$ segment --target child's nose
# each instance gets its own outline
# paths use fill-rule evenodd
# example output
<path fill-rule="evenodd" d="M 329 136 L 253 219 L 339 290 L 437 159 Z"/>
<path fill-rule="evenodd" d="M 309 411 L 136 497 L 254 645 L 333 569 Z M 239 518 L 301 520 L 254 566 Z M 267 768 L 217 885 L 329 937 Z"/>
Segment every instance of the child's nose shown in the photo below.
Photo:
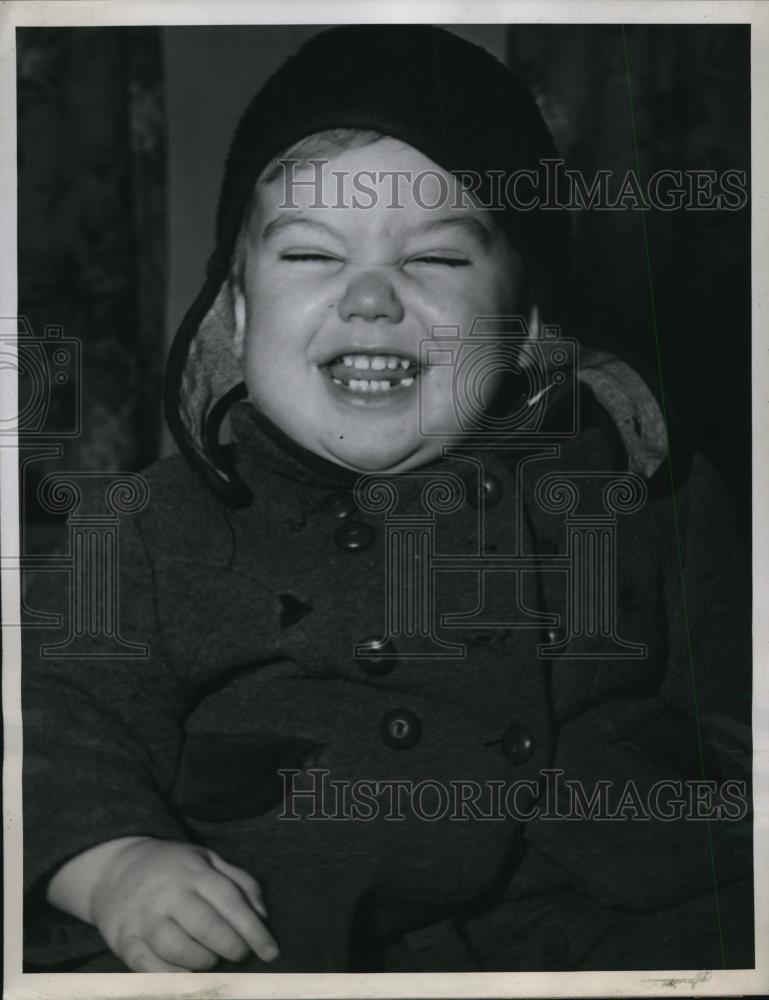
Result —
<path fill-rule="evenodd" d="M 386 319 L 394 323 L 400 322 L 404 314 L 401 302 L 387 276 L 379 272 L 368 271 L 354 276 L 350 281 L 337 308 L 342 319 L 347 320 L 358 318 L 367 320 Z"/>

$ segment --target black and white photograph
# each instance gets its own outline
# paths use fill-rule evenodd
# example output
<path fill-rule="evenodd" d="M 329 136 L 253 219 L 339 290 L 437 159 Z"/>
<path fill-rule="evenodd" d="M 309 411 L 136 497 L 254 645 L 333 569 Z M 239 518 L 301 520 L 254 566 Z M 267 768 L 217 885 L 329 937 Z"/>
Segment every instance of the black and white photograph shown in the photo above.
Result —
<path fill-rule="evenodd" d="M 332 4 L 14 3 L 2 8 L 2 278 L 0 293 L 6 997 L 744 996 L 769 994 L 767 812 L 769 685 L 766 675 L 766 399 L 768 10 L 755 3 Z"/>

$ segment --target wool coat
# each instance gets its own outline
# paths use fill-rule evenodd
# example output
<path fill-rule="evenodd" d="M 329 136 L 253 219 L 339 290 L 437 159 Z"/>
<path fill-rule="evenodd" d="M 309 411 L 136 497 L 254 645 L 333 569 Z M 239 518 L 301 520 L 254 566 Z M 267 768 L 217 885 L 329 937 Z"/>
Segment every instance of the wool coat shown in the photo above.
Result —
<path fill-rule="evenodd" d="M 561 439 L 462 442 L 425 469 L 367 482 L 302 452 L 242 402 L 232 410 L 232 444 L 222 450 L 217 429 L 244 375 L 232 348 L 235 327 L 230 277 L 235 246 L 261 170 L 298 140 L 331 127 L 373 129 L 411 145 L 445 170 L 477 175 L 483 204 L 491 178 L 536 168 L 558 155 L 534 100 L 499 61 L 449 32 L 425 26 L 341 26 L 315 36 L 271 78 L 241 118 L 227 161 L 206 281 L 175 336 L 166 375 L 166 417 L 182 453 L 146 471 L 150 500 L 142 511 L 120 516 L 114 550 L 88 564 L 111 586 L 100 629 L 81 610 L 102 593 L 74 574 L 50 571 L 30 582 L 23 671 L 25 946 L 29 968 L 122 971 L 95 929 L 48 906 L 45 891 L 58 866 L 96 844 L 135 834 L 202 843 L 261 880 L 281 957 L 269 968 L 255 958 L 222 971 L 423 971 L 678 968 L 751 964 L 750 822 L 634 817 L 634 801 L 647 801 L 659 783 L 744 778 L 748 745 L 738 722 L 750 716 L 749 578 L 722 492 L 708 464 L 675 452 L 663 463 L 657 434 L 639 434 L 654 407 L 630 378 L 632 400 L 595 369 L 573 394 L 558 389 L 560 350 L 544 342 L 553 322 L 569 325 L 570 226 L 567 208 L 499 212 L 497 220 L 520 257 L 543 321 L 541 385 L 522 405 L 548 411 Z M 570 787 L 588 798 L 602 782 L 615 812 L 632 780 L 628 816 L 581 818 L 570 809 Z M 513 809 L 489 813 L 484 793 L 514 788 Z M 76 514 L 83 532 L 105 501 L 97 496 Z M 471 796 L 444 814 L 440 795 L 457 787 Z M 320 776 L 351 797 L 317 800 Z M 76 656 L 57 653 L 73 626 L 79 631 Z M 393 805 L 394 782 L 423 796 Z M 559 774 L 574 784 L 549 787 Z"/>
<path fill-rule="evenodd" d="M 423 470 L 368 482 L 293 448 L 244 401 L 233 408 L 230 461 L 254 498 L 239 509 L 226 506 L 180 456 L 163 459 L 145 473 L 151 496 L 143 511 L 121 517 L 118 535 L 119 636 L 147 647 L 145 656 L 102 656 L 96 635 L 77 660 L 42 657 L 41 644 L 59 639 L 68 627 L 27 630 L 23 671 L 24 755 L 25 945 L 30 969 L 121 970 L 94 929 L 45 903 L 45 888 L 59 865 L 101 841 L 137 834 L 204 844 L 261 880 L 282 953 L 276 965 L 221 963 L 223 971 L 407 971 L 689 967 L 751 964 L 750 822 L 745 810 L 716 822 L 645 818 L 547 818 L 570 805 L 555 777 L 580 782 L 588 795 L 603 781 L 614 809 L 629 781 L 644 802 L 657 781 L 748 779 L 744 723 L 750 713 L 749 577 L 722 487 L 710 466 L 697 455 L 663 464 L 630 501 L 638 476 L 607 509 L 607 483 L 621 481 L 629 459 L 613 419 L 592 391 L 580 390 L 580 433 L 538 448 L 459 447 Z M 579 632 L 573 606 L 575 527 L 610 524 L 611 610 Z M 444 788 L 521 788 L 516 812 L 484 819 L 484 806 L 426 819 Z M 366 782 L 428 783 L 420 812 L 407 807 L 393 820 L 392 786 L 369 787 L 368 808 L 354 818 L 338 796 L 318 799 L 321 778 L 361 790 Z M 47 573 L 32 583 L 26 603 L 36 611 L 67 612 L 66 574 Z M 428 596 L 404 596 L 400 543 L 412 530 L 411 588 L 416 565 L 445 563 L 427 578 Z"/>

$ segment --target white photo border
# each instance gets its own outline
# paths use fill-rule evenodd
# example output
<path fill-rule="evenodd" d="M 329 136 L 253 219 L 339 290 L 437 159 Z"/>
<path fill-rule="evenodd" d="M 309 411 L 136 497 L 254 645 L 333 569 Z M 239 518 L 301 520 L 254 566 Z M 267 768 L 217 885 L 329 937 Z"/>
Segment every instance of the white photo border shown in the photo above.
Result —
<path fill-rule="evenodd" d="M 769 4 L 739 0 L 673 2 L 660 0 L 482 0 L 471 5 L 450 0 L 317 0 L 109 0 L 30 0 L 2 4 L 0 15 L 0 317 L 17 316 L 16 207 L 16 27 L 75 26 L 385 23 L 506 23 L 751 24 L 752 156 L 752 384 L 754 685 L 753 689 L 755 916 L 757 945 L 755 970 L 718 970 L 554 973 L 360 974 L 131 974 L 22 973 L 22 871 L 20 641 L 19 628 L 3 628 L 4 788 L 4 996 L 10 1000 L 131 997 L 229 998 L 496 997 L 728 996 L 769 994 L 769 754 L 769 466 L 765 459 L 769 419 L 769 200 L 765 178 L 769 173 Z M 20 552 L 17 447 L 0 447 L 0 530 L 3 622 L 20 620 L 19 574 L 12 565 Z M 18 403 L 15 371 L 7 367 L 0 370 L 0 420 L 14 419 Z"/>

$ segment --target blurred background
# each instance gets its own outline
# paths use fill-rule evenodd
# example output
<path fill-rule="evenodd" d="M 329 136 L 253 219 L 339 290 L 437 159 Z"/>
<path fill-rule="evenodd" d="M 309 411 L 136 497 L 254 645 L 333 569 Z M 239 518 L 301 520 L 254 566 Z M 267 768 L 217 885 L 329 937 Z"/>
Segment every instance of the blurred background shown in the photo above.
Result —
<path fill-rule="evenodd" d="M 51 399 L 48 426 L 67 425 L 74 405 L 83 406 L 79 433 L 63 440 L 59 454 L 29 453 L 24 469 L 28 551 L 46 551 L 53 518 L 36 506 L 34 483 L 52 470 L 138 470 L 173 447 L 163 426 L 161 384 L 165 354 L 174 330 L 202 284 L 206 261 L 213 248 L 214 212 L 225 150 L 242 109 L 269 74 L 320 26 L 205 27 L 31 28 L 17 29 L 19 200 L 19 312 L 28 319 L 29 336 L 77 338 L 82 349 Z M 750 513 L 750 206 L 738 211 L 575 211 L 577 301 L 585 342 L 636 358 L 662 380 L 684 435 L 715 463 L 727 483 L 747 537 Z M 622 174 L 639 166 L 642 179 L 664 168 L 750 171 L 750 26 L 628 26 L 624 38 L 621 25 L 449 25 L 450 29 L 485 47 L 520 73 L 534 92 L 569 168 Z"/>

